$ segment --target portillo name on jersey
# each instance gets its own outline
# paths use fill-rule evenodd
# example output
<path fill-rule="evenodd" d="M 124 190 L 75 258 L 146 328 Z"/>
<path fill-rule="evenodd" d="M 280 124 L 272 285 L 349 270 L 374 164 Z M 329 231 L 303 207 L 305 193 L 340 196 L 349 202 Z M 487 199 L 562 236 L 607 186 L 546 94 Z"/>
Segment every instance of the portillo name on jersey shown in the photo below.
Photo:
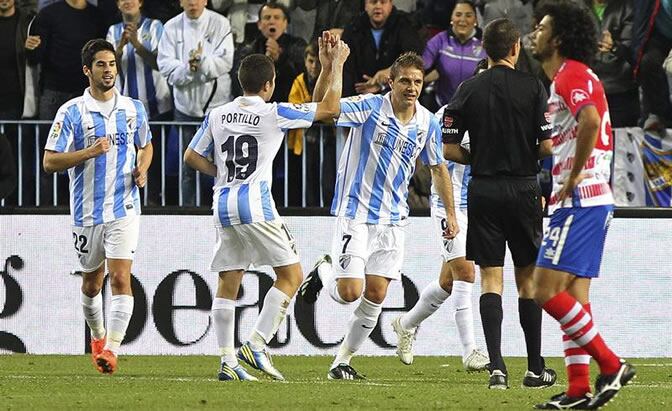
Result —
<path fill-rule="evenodd" d="M 245 113 L 239 113 L 233 112 L 235 113 L 226 113 L 221 116 L 221 124 L 230 123 L 235 123 L 246 124 L 256 126 L 259 124 L 260 118 L 258 115 L 256 115 Z"/>

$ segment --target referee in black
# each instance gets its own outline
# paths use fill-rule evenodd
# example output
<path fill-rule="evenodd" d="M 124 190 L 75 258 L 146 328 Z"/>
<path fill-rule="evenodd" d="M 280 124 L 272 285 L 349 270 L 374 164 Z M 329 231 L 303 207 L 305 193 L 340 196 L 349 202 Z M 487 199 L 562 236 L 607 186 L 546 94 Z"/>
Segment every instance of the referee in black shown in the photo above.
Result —
<path fill-rule="evenodd" d="M 471 165 L 472 178 L 468 188 L 468 205 L 467 258 L 480 266 L 481 282 L 480 313 L 490 360 L 489 388 L 498 389 L 508 388 L 507 370 L 501 354 L 501 342 L 503 271 L 506 243 L 512 255 L 519 298 L 519 318 L 525 337 L 528 356 L 528 370 L 523 379 L 523 385 L 529 387 L 543 387 L 555 384 L 556 372 L 546 368 L 541 353 L 541 310 L 533 300 L 532 275 L 542 235 L 542 216 L 541 193 L 537 180 L 538 160 L 552 154 L 551 127 L 547 119 L 547 94 L 542 84 L 534 75 L 514 70 L 521 48 L 520 33 L 509 19 L 497 19 L 488 24 L 484 32 L 483 45 L 488 56 L 488 69 L 462 83 L 444 111 L 442 127 L 445 157 L 449 160 Z M 466 131 L 469 135 L 470 149 L 466 149 L 460 144 Z"/>

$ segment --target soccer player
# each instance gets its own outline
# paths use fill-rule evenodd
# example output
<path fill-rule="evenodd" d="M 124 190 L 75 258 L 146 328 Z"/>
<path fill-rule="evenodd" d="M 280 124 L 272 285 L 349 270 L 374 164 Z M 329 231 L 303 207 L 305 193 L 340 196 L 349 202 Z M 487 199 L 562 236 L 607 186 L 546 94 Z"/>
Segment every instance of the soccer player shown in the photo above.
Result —
<path fill-rule="evenodd" d="M 551 220 L 538 254 L 534 276 L 535 300 L 547 313 L 560 322 L 564 335 L 563 342 L 569 385 L 567 391 L 551 398 L 548 402 L 536 406 L 542 409 L 596 409 L 606 404 L 635 374 L 635 369 L 612 352 L 598 332 L 592 318 L 589 297 L 591 279 L 598 276 L 608 226 L 611 219 L 614 201 L 609 184 L 613 140 L 606 97 L 601 82 L 586 64 L 597 51 L 597 35 L 589 11 L 568 1 L 548 3 L 542 10 L 544 16 L 533 34 L 533 50 L 548 77 L 553 79 L 548 106 L 553 127 L 553 192 L 550 199 Z M 596 382 L 594 397 L 590 397 L 589 364 L 590 356 L 595 359 L 601 370 Z"/>
<path fill-rule="evenodd" d="M 423 83 L 423 60 L 414 53 L 404 53 L 391 65 L 390 92 L 384 95 L 364 95 L 345 98 L 341 102 L 337 126 L 352 127 L 339 164 L 334 200 L 331 211 L 337 218 L 331 250 L 336 262 L 332 270 L 330 256 L 325 256 L 318 262 L 301 287 L 301 295 L 306 303 L 314 303 L 321 289 L 327 287 L 330 297 L 342 304 L 348 304 L 362 298 L 350 319 L 345 337 L 328 373 L 328 379 L 363 379 L 350 365 L 351 358 L 369 336 L 378 320 L 390 281 L 400 279 L 404 247 L 404 228 L 408 214 L 406 200 L 409 180 L 412 176 L 417 158 L 429 165 L 433 180 L 445 207 L 446 225 L 444 236 L 452 239 L 458 231 L 453 202 L 450 177 L 443 160 L 440 127 L 436 118 L 417 102 Z M 315 87 L 314 100 L 325 92 Z"/>
<path fill-rule="evenodd" d="M 413 361 L 413 344 L 418 326 L 436 311 L 453 294 L 454 316 L 462 346 L 462 358 L 465 371 L 481 371 L 486 369 L 489 362 L 489 358 L 476 347 L 474 335 L 472 301 L 472 290 L 475 279 L 474 262 L 466 260 L 467 206 L 467 188 L 470 178 L 470 166 L 452 162 L 446 162 L 451 175 L 457 222 L 461 229 L 454 239 L 443 238 L 443 232 L 447 223 L 444 205 L 439 196 L 437 188 L 432 184 L 430 202 L 430 211 L 435 241 L 442 241 L 442 254 L 443 261 L 438 281 L 430 283 L 422 292 L 418 301 L 410 311 L 394 319 L 392 326 L 398 338 L 397 353 L 403 364 L 410 365 Z M 443 119 L 444 105 L 436 114 L 437 119 Z M 468 148 L 469 140 L 466 134 L 461 144 Z"/>
<path fill-rule="evenodd" d="M 278 380 L 284 380 L 283 376 L 273 365 L 267 346 L 285 317 L 287 309 L 302 280 L 303 276 L 293 237 L 276 211 L 271 192 L 273 160 L 283 141 L 286 129 L 309 128 L 314 121 L 332 119 L 337 115 L 342 86 L 342 67 L 349 53 L 349 47 L 326 32 L 319 40 L 319 52 L 322 68 L 317 84 L 328 89 L 321 102 L 300 104 L 268 103 L 275 89 L 275 71 L 273 61 L 265 55 L 253 54 L 243 59 L 237 74 L 245 95 L 211 111 L 192 140 L 184 156 L 185 161 L 193 168 L 216 178 L 213 200 L 214 223 L 217 229 L 217 238 L 210 270 L 219 272 L 218 288 L 212 307 L 215 329 L 221 355 L 220 380 L 257 380 L 238 363 L 238 359 Z M 265 297 L 262 310 L 248 339 L 235 355 L 234 349 L 235 303 L 244 272 L 250 264 L 272 266 L 277 276 L 276 281 Z M 213 154 L 214 162 L 207 159 Z"/>
<path fill-rule="evenodd" d="M 117 354 L 132 315 L 134 303 L 131 287 L 131 268 L 138 241 L 140 206 L 138 188 L 145 185 L 153 151 L 146 113 L 141 102 L 119 94 L 115 87 L 117 64 L 114 46 L 103 39 L 94 39 L 85 44 L 81 52 L 83 71 L 90 83 L 83 95 L 67 102 L 59 109 L 50 130 L 45 149 L 43 164 L 45 172 L 50 173 L 68 170 L 70 182 L 70 205 L 74 246 L 78 255 L 82 273 L 82 305 L 85 318 L 91 332 L 91 353 L 96 368 L 103 373 L 113 373 L 117 367 Z M 104 326 L 102 292 L 106 261 L 112 294 L 107 333 Z"/>

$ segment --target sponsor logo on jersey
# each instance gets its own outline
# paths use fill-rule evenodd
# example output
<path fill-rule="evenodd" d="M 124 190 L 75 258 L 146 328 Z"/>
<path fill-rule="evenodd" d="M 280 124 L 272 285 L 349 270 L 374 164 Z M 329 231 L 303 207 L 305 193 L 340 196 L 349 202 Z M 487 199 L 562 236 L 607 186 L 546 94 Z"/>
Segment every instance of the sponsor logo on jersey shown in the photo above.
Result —
<path fill-rule="evenodd" d="M 50 137 L 50 138 L 55 139 L 57 139 L 59 136 L 62 129 L 62 123 L 60 122 L 55 122 L 52 127 L 52 131 Z"/>
<path fill-rule="evenodd" d="M 573 105 L 577 105 L 583 101 L 589 99 L 589 97 L 586 91 L 579 89 L 573 89 L 571 93 L 571 100 Z"/>
<path fill-rule="evenodd" d="M 349 255 L 341 255 L 339 258 L 339 264 L 341 268 L 345 270 L 349 265 L 351 261 L 351 256 Z"/>

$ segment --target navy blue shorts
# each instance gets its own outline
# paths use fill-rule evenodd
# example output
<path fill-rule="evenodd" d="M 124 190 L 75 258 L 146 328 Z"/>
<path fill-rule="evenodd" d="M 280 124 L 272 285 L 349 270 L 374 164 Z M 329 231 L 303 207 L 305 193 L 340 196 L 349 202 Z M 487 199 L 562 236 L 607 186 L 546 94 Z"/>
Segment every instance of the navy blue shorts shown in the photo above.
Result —
<path fill-rule="evenodd" d="M 560 208 L 553 213 L 548 229 L 544 236 L 536 262 L 537 266 L 570 273 L 578 277 L 591 278 L 598 278 L 608 227 L 613 214 L 613 205 L 606 205 L 582 208 Z"/>

